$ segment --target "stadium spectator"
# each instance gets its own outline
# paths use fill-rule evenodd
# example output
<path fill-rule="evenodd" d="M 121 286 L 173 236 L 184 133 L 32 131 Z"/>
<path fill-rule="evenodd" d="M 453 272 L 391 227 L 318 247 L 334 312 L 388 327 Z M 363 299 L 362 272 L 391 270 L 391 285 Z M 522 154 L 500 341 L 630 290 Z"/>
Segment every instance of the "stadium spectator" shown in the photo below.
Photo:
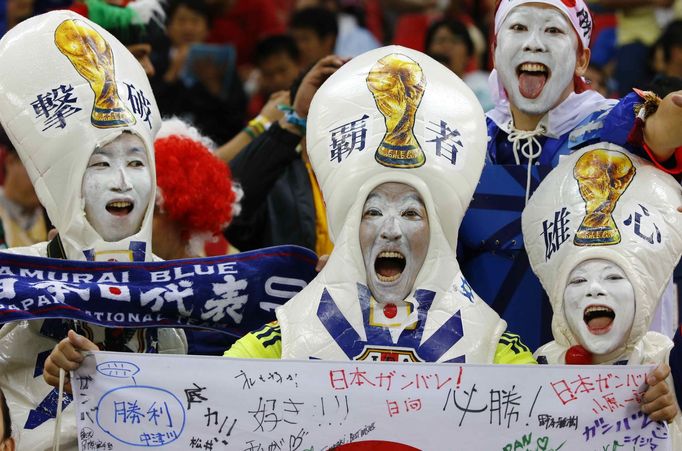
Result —
<path fill-rule="evenodd" d="M 155 48 L 155 65 L 157 73 L 153 79 L 152 84 L 162 116 L 177 116 L 187 120 L 216 142 L 226 142 L 239 132 L 243 125 L 246 100 L 240 80 L 236 73 L 233 50 L 227 46 L 201 46 L 209 33 L 210 11 L 204 0 L 176 0 L 171 3 L 168 13 L 166 32 L 168 39 Z"/>
<path fill-rule="evenodd" d="M 338 32 L 338 27 L 336 15 L 326 8 L 314 7 L 302 9 L 294 13 L 290 21 L 289 28 L 299 50 L 302 67 L 309 68 L 322 58 L 333 53 L 336 43 Z"/>

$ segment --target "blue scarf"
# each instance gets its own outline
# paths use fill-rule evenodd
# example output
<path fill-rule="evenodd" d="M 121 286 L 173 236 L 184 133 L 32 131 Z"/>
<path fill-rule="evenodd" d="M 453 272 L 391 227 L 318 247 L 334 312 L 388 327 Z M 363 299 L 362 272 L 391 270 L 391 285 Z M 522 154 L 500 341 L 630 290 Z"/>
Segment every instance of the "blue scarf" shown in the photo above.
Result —
<path fill-rule="evenodd" d="M 240 336 L 274 319 L 274 308 L 284 303 L 304 287 L 316 276 L 315 265 L 317 258 L 312 251 L 298 246 L 278 246 L 265 249 L 226 256 L 158 262 L 128 263 L 111 263 L 59 260 L 0 253 L 0 324 L 12 321 L 55 318 L 78 320 L 109 327 L 200 327 Z"/>

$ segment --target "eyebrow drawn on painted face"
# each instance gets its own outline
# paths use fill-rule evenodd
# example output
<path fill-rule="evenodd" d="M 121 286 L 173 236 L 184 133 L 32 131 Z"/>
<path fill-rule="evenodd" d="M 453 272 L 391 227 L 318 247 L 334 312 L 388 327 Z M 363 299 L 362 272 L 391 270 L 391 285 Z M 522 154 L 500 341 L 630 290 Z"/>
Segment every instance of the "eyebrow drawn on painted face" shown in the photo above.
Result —
<path fill-rule="evenodd" d="M 517 32 L 525 32 L 529 31 L 527 16 L 532 13 L 524 11 L 513 11 L 509 15 L 505 20 L 505 23 L 509 21 L 508 29 Z M 543 27 L 544 27 L 543 31 L 548 32 L 554 30 L 560 33 L 564 34 L 568 33 L 571 29 L 566 22 L 567 21 L 561 20 L 563 16 L 552 15 L 544 19 Z"/>
<path fill-rule="evenodd" d="M 421 216 L 426 216 L 426 209 L 422 200 L 417 194 L 411 193 L 401 198 L 401 209 L 403 214 L 408 211 L 415 211 Z M 367 215 L 374 212 L 379 213 L 377 216 L 381 216 L 381 205 L 385 203 L 377 193 L 371 193 L 367 198 L 363 212 L 363 216 Z"/>
<path fill-rule="evenodd" d="M 114 158 L 114 150 L 101 147 L 97 147 L 90 156 L 88 167 L 91 167 L 108 163 L 108 161 L 100 161 L 99 158 L 103 158 L 107 159 Z M 144 148 L 137 146 L 126 149 L 126 158 L 133 160 L 135 160 L 128 163 L 138 162 L 141 164 L 135 167 L 146 167 L 148 162 L 146 150 Z"/>

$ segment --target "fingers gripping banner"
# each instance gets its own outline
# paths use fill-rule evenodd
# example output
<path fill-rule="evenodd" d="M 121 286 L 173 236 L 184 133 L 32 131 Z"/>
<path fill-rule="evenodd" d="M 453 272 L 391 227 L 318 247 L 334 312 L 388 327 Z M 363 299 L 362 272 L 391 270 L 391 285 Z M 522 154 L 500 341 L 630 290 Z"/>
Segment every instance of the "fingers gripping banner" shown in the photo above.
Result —
<path fill-rule="evenodd" d="M 274 319 L 274 309 L 285 302 L 306 285 L 316 274 L 314 268 L 317 258 L 312 251 L 296 246 L 279 246 L 261 250 L 226 256 L 147 263 L 98 263 L 48 259 L 0 253 L 0 324 L 12 321 L 51 318 L 61 318 L 79 320 L 110 327 L 169 327 L 192 326 L 212 329 L 238 336 L 257 328 Z"/>

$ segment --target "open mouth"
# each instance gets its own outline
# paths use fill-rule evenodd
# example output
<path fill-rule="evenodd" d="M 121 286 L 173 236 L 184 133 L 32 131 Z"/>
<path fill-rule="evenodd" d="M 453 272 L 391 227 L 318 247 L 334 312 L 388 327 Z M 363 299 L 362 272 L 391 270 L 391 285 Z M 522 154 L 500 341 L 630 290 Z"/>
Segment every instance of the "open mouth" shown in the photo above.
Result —
<path fill-rule="evenodd" d="M 517 75 L 519 82 L 519 88 L 520 92 L 525 98 L 534 99 L 540 95 L 550 75 L 550 71 L 544 64 L 538 63 L 522 63 L 517 69 Z"/>
<path fill-rule="evenodd" d="M 379 281 L 388 283 L 393 282 L 399 279 L 406 265 L 405 257 L 399 252 L 393 251 L 383 251 L 376 258 L 374 266 L 375 272 Z"/>
<path fill-rule="evenodd" d="M 115 216 L 124 216 L 128 214 L 133 210 L 134 206 L 133 202 L 125 201 L 111 201 L 106 206 L 106 210 L 110 213 Z"/>
<path fill-rule="evenodd" d="M 611 308 L 601 305 L 589 305 L 584 311 L 584 316 L 583 318 L 590 332 L 595 335 L 599 335 L 606 334 L 610 329 L 615 317 L 615 313 Z"/>

